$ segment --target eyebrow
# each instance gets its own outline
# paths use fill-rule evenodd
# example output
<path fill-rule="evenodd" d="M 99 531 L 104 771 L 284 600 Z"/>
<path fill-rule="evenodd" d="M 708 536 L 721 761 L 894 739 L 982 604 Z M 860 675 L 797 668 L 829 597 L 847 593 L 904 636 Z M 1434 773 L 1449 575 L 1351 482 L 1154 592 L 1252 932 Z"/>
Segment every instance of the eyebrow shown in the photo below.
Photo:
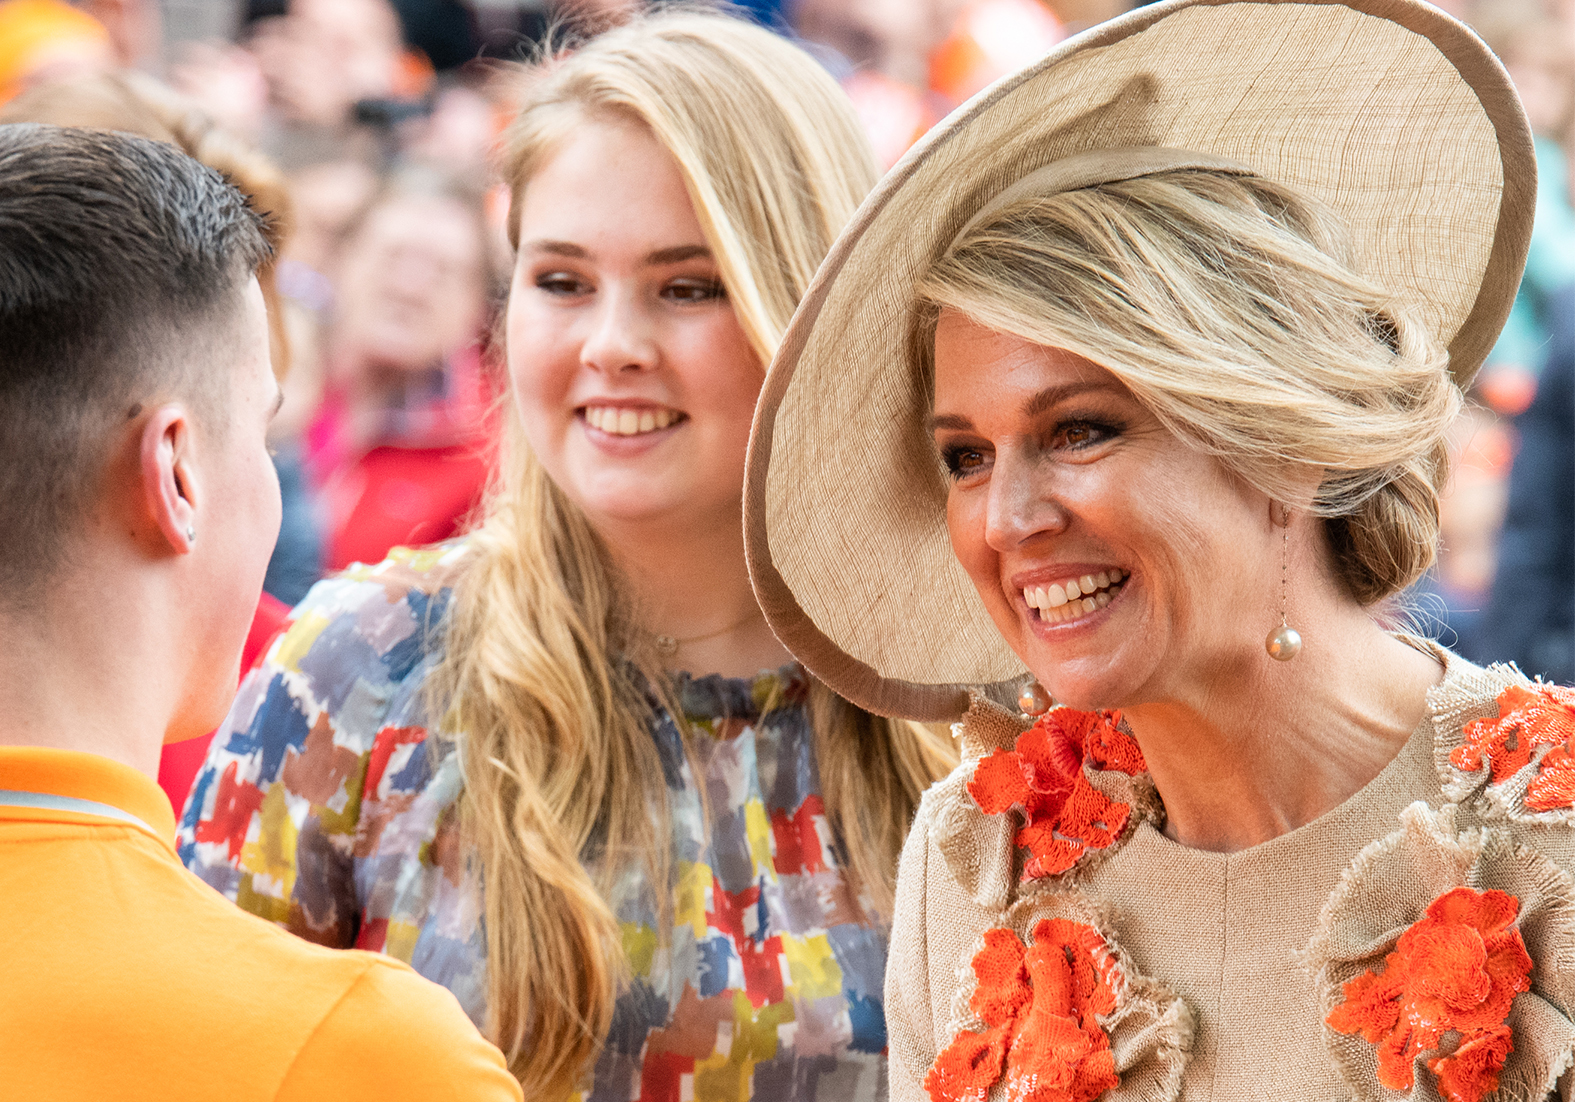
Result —
<path fill-rule="evenodd" d="M 1075 382 L 1043 389 L 1032 396 L 1023 404 L 1023 415 L 1027 417 L 1037 416 L 1077 395 L 1093 391 L 1115 391 L 1119 389 L 1108 381 L 1092 380 L 1084 382 Z M 968 418 L 958 415 L 931 415 L 926 422 L 931 433 L 939 429 L 966 431 L 975 428 Z"/>
<path fill-rule="evenodd" d="M 655 250 L 643 257 L 643 264 L 650 266 L 667 265 L 698 257 L 711 258 L 711 250 L 704 244 L 687 244 Z M 591 253 L 582 246 L 569 242 L 543 239 L 529 242 L 521 250 L 576 259 L 590 259 Z"/>

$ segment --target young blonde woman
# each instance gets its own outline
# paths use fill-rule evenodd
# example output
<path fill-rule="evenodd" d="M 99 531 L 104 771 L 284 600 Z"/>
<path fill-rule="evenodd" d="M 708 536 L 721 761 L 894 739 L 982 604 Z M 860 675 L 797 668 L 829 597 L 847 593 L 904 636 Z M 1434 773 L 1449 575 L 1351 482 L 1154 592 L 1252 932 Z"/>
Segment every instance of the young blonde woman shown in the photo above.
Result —
<path fill-rule="evenodd" d="M 881 987 L 896 856 L 922 789 L 949 768 L 950 747 L 846 704 L 792 663 L 765 623 L 747 580 L 740 522 L 745 449 L 763 370 L 825 250 L 875 178 L 870 156 L 842 93 L 807 55 L 763 30 L 719 16 L 674 13 L 639 19 L 531 72 L 506 154 L 517 260 L 507 313 L 509 446 L 483 523 L 469 538 L 352 570 L 319 586 L 239 697 L 183 815 L 181 848 L 188 865 L 243 906 L 324 944 L 384 949 L 451 989 L 506 1053 L 529 1098 L 876 1099 L 886 1093 Z"/>

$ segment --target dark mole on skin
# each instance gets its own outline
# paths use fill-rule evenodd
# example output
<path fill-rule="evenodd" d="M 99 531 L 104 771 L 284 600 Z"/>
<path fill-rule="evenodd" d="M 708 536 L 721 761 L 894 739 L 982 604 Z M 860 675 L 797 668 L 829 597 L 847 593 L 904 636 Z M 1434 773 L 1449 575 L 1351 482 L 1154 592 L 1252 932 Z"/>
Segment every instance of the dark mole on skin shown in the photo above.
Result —
<path fill-rule="evenodd" d="M 138 415 L 139 415 L 143 408 L 140 403 L 136 403 L 128 412 L 128 420 L 133 419 Z"/>

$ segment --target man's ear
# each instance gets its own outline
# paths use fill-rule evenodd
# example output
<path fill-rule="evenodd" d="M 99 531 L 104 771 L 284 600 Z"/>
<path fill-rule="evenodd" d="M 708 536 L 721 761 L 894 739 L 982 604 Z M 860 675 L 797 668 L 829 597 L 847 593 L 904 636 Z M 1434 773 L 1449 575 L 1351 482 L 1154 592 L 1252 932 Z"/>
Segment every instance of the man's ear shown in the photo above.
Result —
<path fill-rule="evenodd" d="M 145 421 L 140 438 L 140 482 L 145 508 L 174 553 L 185 554 L 193 549 L 196 536 L 195 525 L 198 497 L 191 417 L 181 405 L 169 404 L 154 410 Z"/>

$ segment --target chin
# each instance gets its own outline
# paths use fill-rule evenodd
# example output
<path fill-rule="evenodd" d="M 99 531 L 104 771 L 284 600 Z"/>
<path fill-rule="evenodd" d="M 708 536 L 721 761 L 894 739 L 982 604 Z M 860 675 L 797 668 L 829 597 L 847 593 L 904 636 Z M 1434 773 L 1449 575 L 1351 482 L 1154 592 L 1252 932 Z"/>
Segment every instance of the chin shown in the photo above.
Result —
<path fill-rule="evenodd" d="M 1040 682 L 1057 702 L 1081 711 L 1109 710 L 1125 707 L 1133 702 L 1135 688 L 1130 670 L 1122 667 L 1117 656 L 1081 657 L 1065 661 L 1056 661 L 1040 652 L 1028 664 Z"/>

